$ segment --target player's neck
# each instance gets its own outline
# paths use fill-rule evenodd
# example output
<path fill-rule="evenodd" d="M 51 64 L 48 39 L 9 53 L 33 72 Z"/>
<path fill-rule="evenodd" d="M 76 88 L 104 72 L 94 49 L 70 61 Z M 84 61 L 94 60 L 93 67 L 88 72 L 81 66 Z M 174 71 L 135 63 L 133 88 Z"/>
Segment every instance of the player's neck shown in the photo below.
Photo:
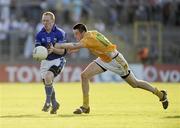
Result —
<path fill-rule="evenodd" d="M 51 32 L 52 28 L 50 29 L 46 29 L 46 32 L 49 33 Z"/>
<path fill-rule="evenodd" d="M 88 32 L 83 32 L 82 35 L 84 38 L 84 35 Z"/>
<path fill-rule="evenodd" d="M 47 33 L 50 33 L 52 31 L 53 27 L 54 26 L 47 28 L 45 28 L 45 29 Z"/>

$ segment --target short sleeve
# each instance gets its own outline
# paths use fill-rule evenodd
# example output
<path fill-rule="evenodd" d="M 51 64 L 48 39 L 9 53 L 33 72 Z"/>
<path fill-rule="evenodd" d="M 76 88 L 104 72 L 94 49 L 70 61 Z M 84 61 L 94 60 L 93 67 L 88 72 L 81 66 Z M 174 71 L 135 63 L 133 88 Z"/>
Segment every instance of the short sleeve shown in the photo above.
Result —
<path fill-rule="evenodd" d="M 40 34 L 38 33 L 35 38 L 35 47 L 40 46 L 41 45 L 41 41 Z"/>
<path fill-rule="evenodd" d="M 66 33 L 62 30 L 58 32 L 57 39 L 57 43 L 65 43 L 67 41 L 67 37 Z"/>

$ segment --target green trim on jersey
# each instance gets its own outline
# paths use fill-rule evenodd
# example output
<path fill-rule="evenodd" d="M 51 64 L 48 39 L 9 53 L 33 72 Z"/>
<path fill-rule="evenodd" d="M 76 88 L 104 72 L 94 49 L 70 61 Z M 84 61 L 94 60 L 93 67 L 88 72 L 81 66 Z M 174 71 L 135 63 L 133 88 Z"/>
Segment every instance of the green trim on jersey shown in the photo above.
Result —
<path fill-rule="evenodd" d="M 97 33 L 96 38 L 96 39 L 102 43 L 103 45 L 107 47 L 109 44 L 112 44 L 105 36 L 99 33 Z"/>

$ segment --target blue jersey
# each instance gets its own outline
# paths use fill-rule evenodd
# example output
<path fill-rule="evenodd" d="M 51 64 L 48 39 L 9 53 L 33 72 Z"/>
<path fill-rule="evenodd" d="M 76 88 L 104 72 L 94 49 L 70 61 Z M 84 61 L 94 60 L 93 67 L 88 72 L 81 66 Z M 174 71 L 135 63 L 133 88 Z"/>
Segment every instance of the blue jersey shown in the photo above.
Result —
<path fill-rule="evenodd" d="M 54 25 L 50 33 L 47 33 L 44 27 L 41 30 L 41 31 L 36 34 L 35 43 L 35 47 L 40 46 L 40 45 L 45 47 L 47 48 L 52 44 L 54 47 L 55 43 L 65 43 L 66 41 L 66 35 L 64 31 L 56 26 L 57 25 Z M 51 60 L 59 58 L 64 56 L 66 54 L 61 55 L 53 53 L 51 53 L 51 55 L 50 53 L 46 59 L 47 60 Z"/>

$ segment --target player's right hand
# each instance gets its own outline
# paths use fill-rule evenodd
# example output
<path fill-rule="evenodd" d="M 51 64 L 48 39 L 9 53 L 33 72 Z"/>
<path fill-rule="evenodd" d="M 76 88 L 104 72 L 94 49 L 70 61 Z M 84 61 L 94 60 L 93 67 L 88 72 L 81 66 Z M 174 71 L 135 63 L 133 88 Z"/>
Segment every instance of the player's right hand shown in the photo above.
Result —
<path fill-rule="evenodd" d="M 53 53 L 54 49 L 54 45 L 53 47 L 52 43 L 50 43 L 47 48 L 48 51 L 48 55 L 49 54 Z"/>

